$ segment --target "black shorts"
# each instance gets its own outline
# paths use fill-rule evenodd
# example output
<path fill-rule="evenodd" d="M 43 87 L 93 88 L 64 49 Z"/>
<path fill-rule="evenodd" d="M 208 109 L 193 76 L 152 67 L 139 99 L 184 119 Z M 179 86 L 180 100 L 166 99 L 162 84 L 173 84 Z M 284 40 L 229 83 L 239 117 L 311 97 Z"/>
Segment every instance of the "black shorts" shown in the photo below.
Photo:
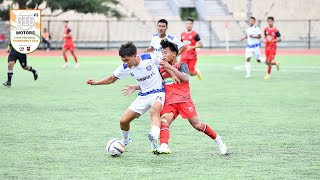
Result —
<path fill-rule="evenodd" d="M 26 54 L 22 54 L 17 52 L 13 49 L 12 48 L 8 57 L 8 62 L 15 61 L 15 63 L 18 59 L 20 63 L 20 64 L 23 68 L 27 66 L 27 58 Z"/>

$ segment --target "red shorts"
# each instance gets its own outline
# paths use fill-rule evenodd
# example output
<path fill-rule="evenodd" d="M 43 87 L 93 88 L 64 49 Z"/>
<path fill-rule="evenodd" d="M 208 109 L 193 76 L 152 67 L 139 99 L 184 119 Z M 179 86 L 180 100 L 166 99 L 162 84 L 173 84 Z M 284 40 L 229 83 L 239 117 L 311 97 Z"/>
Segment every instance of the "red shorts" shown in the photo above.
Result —
<path fill-rule="evenodd" d="M 64 50 L 68 50 L 73 51 L 74 49 L 74 44 L 72 43 L 64 43 L 62 49 Z"/>
<path fill-rule="evenodd" d="M 183 117 L 181 118 L 188 119 L 194 117 L 198 116 L 197 115 L 196 109 L 193 102 L 182 102 L 184 103 L 166 104 L 165 102 L 163 110 L 161 112 L 161 117 L 164 114 L 173 112 L 172 113 L 174 114 L 174 118 L 176 118 L 179 114 Z"/>
<path fill-rule="evenodd" d="M 266 47 L 265 52 L 266 57 L 266 61 L 271 61 L 275 59 L 276 52 L 276 48 L 270 48 Z"/>
<path fill-rule="evenodd" d="M 188 68 L 190 72 L 194 72 L 195 71 L 195 67 L 196 65 L 197 59 L 185 59 L 181 58 L 181 62 L 183 62 L 187 64 L 188 66 Z"/>

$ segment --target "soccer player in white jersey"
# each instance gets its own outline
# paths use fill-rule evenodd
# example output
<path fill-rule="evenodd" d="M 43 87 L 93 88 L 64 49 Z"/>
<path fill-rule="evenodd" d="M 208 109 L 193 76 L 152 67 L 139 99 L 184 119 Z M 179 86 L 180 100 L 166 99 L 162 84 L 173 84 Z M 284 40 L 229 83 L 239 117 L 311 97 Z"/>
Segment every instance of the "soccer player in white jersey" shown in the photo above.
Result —
<path fill-rule="evenodd" d="M 257 62 L 261 63 L 260 50 L 261 43 L 260 40 L 261 36 L 261 32 L 260 28 L 255 25 L 256 20 L 254 17 L 250 17 L 249 20 L 249 26 L 251 26 L 246 29 L 246 36 L 240 40 L 242 41 L 246 39 L 247 39 L 246 56 L 246 62 L 245 66 L 246 72 L 246 78 L 249 78 L 251 75 L 251 67 L 250 60 L 253 54 L 254 55 L 255 55 Z"/>
<path fill-rule="evenodd" d="M 126 145 L 131 142 L 131 138 L 129 136 L 130 122 L 146 112 L 150 108 L 151 126 L 151 130 L 148 135 L 151 142 L 152 150 L 153 151 L 157 149 L 158 139 L 160 135 L 160 113 L 163 107 L 164 102 L 165 98 L 165 91 L 162 78 L 159 72 L 158 66 L 161 60 L 154 54 L 146 53 L 141 55 L 137 55 L 137 48 L 132 42 L 128 42 L 122 45 L 119 50 L 119 55 L 123 63 L 114 71 L 113 75 L 107 77 L 103 79 L 98 81 L 92 80 L 87 80 L 87 84 L 94 85 L 104 85 L 111 84 L 120 79 L 130 76 L 135 79 L 139 86 L 140 91 L 137 98 L 132 103 L 125 112 L 120 119 L 120 126 L 124 144 Z"/>
<path fill-rule="evenodd" d="M 177 45 L 179 49 L 178 55 L 180 55 L 185 49 L 184 43 L 179 39 L 171 35 L 167 34 L 166 33 L 166 32 L 168 28 L 168 24 L 167 20 L 163 19 L 160 19 L 157 23 L 157 27 L 158 33 L 153 35 L 152 39 L 151 40 L 150 47 L 147 48 L 145 52 L 151 52 L 153 51 L 156 55 L 162 59 L 162 47 L 160 43 L 161 41 L 162 40 L 166 38 L 168 41 L 173 43 Z"/>

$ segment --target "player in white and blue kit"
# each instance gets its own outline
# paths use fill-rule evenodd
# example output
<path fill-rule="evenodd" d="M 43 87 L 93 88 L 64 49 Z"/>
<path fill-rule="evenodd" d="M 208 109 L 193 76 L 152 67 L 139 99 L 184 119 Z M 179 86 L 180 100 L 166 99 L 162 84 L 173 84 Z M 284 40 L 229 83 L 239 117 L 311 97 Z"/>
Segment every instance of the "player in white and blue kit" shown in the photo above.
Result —
<path fill-rule="evenodd" d="M 150 53 L 146 53 L 141 55 L 137 55 L 137 47 L 131 42 L 129 42 L 120 46 L 119 55 L 123 63 L 115 70 L 113 75 L 107 77 L 99 81 L 91 80 L 87 80 L 87 84 L 94 85 L 104 85 L 113 83 L 119 79 L 123 79 L 129 76 L 135 79 L 139 86 L 140 90 L 138 96 L 135 100 L 129 107 L 123 115 L 120 120 L 120 126 L 124 144 L 126 145 L 131 142 L 131 138 L 129 137 L 130 123 L 133 120 L 143 114 L 150 109 L 150 114 L 152 121 L 151 126 L 151 130 L 148 136 L 151 141 L 152 150 L 156 150 L 157 146 L 157 142 L 160 135 L 160 113 L 163 107 L 164 102 L 165 98 L 165 92 L 162 78 L 159 72 L 158 66 L 161 60 L 154 54 Z M 130 94 L 134 91 L 130 92 Z"/>
<path fill-rule="evenodd" d="M 256 57 L 257 62 L 261 63 L 260 50 L 261 43 L 260 40 L 261 36 L 261 32 L 260 28 L 255 25 L 256 20 L 254 17 L 250 17 L 249 20 L 249 26 L 251 26 L 246 29 L 246 36 L 240 40 L 242 41 L 246 39 L 247 39 L 246 56 L 246 62 L 245 66 L 246 72 L 246 78 L 249 78 L 251 75 L 251 67 L 250 60 L 253 55 Z"/>
<path fill-rule="evenodd" d="M 167 20 L 163 19 L 160 19 L 157 23 L 157 27 L 158 33 L 153 35 L 152 40 L 151 38 L 150 48 L 149 46 L 146 50 L 146 52 L 151 52 L 153 51 L 158 57 L 162 59 L 162 48 L 160 42 L 164 39 L 168 39 L 168 41 L 173 43 L 177 45 L 179 49 L 178 55 L 180 55 L 185 49 L 184 43 L 179 39 L 171 35 L 166 34 L 166 32 L 168 28 L 168 24 Z"/>

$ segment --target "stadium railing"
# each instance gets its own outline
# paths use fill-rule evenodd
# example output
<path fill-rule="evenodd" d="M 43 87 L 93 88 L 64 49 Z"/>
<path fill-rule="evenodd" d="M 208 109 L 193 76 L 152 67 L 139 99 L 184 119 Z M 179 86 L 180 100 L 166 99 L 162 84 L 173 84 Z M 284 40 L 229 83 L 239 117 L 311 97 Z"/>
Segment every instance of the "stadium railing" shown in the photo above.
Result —
<path fill-rule="evenodd" d="M 122 42 L 132 41 L 139 47 L 143 48 L 148 46 L 153 35 L 157 32 L 156 25 L 156 21 L 134 21 L 130 20 L 114 21 L 98 21 L 92 20 L 88 21 L 80 20 L 69 21 L 71 32 L 77 48 L 90 49 L 99 49 L 118 48 Z M 208 21 L 195 21 L 194 28 L 199 34 L 203 42 L 205 48 L 225 48 L 227 43 L 232 48 L 240 48 L 245 47 L 245 42 L 241 42 L 239 41 L 244 35 L 247 25 L 247 21 L 223 20 L 212 20 Z M 276 26 L 281 33 L 283 42 L 279 43 L 279 47 L 298 48 L 320 48 L 320 19 L 315 20 L 276 20 Z M 62 45 L 62 36 L 64 27 L 64 23 L 59 20 L 52 20 L 48 21 L 44 20 L 42 23 L 42 28 L 47 28 L 51 35 L 51 47 L 54 49 L 60 49 Z M 185 31 L 184 21 L 170 21 L 169 24 L 168 34 L 180 37 L 181 32 Z M 7 22 L 0 21 L 1 26 L 0 33 L 7 36 L 7 41 L 0 44 L 1 47 L 5 47 L 9 42 L 9 23 Z M 264 28 L 267 25 L 265 19 L 264 21 L 258 20 L 257 24 L 261 29 L 262 33 Z"/>

